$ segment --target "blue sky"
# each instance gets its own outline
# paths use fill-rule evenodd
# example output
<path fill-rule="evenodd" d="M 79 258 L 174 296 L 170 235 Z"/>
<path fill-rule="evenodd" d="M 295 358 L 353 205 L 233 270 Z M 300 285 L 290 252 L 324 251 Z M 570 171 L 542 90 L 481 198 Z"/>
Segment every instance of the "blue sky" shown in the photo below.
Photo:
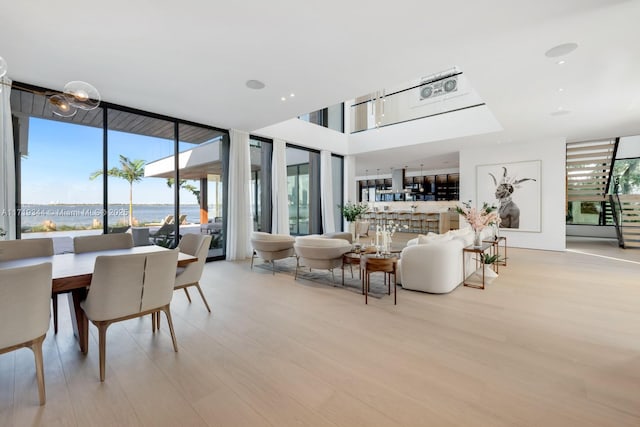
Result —
<path fill-rule="evenodd" d="M 22 204 L 33 204 L 66 203 L 101 204 L 103 199 L 101 176 L 92 182 L 89 178 L 92 173 L 102 168 L 102 128 L 95 128 L 42 119 L 30 118 L 29 127 L 28 155 L 22 158 L 21 168 L 22 186 Z M 108 131 L 109 145 L 108 156 L 109 168 L 119 165 L 119 155 L 123 154 L 131 159 L 141 159 L 148 162 L 173 154 L 173 141 L 113 131 Z M 173 190 L 166 185 L 166 180 L 161 178 L 144 178 L 142 182 L 133 184 L 133 203 L 152 203 L 173 204 Z M 129 183 L 123 179 L 109 178 L 109 204 L 128 203 Z M 195 196 L 183 189 L 180 194 L 180 201 L 185 204 L 196 204 Z"/>

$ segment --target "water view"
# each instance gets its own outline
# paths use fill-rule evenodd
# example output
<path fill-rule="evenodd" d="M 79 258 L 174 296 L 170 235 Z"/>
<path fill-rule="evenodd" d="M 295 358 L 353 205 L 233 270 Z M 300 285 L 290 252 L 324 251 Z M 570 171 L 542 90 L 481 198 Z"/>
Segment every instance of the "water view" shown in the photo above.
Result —
<path fill-rule="evenodd" d="M 102 204 L 24 204 L 21 210 L 15 213 L 20 216 L 22 232 L 41 231 L 52 231 L 56 229 L 79 229 L 102 228 L 102 223 L 104 210 Z M 174 205 L 160 204 L 133 204 L 133 211 L 134 225 L 159 224 L 166 216 L 174 213 Z M 109 225 L 128 225 L 129 209 L 129 204 L 113 204 L 107 209 Z M 181 215 L 186 215 L 185 222 L 190 223 L 200 223 L 200 214 L 199 205 L 181 205 Z M 215 206 L 210 206 L 209 212 L 216 212 Z"/>

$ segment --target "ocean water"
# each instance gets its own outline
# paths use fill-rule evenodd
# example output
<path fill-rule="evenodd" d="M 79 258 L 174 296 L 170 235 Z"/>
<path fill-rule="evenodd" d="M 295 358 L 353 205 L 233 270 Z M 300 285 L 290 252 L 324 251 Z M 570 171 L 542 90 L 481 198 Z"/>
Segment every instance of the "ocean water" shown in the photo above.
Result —
<path fill-rule="evenodd" d="M 52 221 L 58 226 L 90 227 L 95 220 L 102 222 L 103 214 L 103 205 L 37 205 L 23 205 L 21 210 L 0 212 L 0 215 L 16 215 L 20 216 L 22 227 L 30 227 L 42 224 L 46 221 Z M 175 213 L 173 205 L 165 205 L 133 204 L 133 217 L 141 224 L 153 222 L 161 222 L 167 215 Z M 114 204 L 107 207 L 109 225 L 115 225 L 119 223 L 128 224 L 129 210 L 129 205 Z M 181 205 L 181 214 L 187 214 L 186 221 L 190 223 L 199 223 L 200 216 L 199 205 Z M 209 217 L 214 218 L 215 206 L 209 206 Z"/>

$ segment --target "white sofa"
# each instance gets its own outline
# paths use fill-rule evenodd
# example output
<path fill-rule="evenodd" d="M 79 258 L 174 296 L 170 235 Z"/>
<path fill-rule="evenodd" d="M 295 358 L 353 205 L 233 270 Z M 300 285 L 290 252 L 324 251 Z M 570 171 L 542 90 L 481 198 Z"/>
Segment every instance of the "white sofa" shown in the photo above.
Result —
<path fill-rule="evenodd" d="M 449 293 L 463 282 L 463 270 L 462 266 L 463 254 L 462 248 L 473 244 L 474 234 L 470 228 L 458 230 L 453 230 L 441 235 L 431 233 L 426 236 L 420 236 L 409 241 L 406 248 L 402 251 L 401 258 L 398 263 L 398 282 L 402 284 L 403 289 L 407 289 L 433 293 Z M 474 272 L 474 262 L 470 253 L 466 253 L 466 277 Z M 485 228 L 482 233 L 483 239 L 489 238 L 492 234 L 491 228 Z"/>

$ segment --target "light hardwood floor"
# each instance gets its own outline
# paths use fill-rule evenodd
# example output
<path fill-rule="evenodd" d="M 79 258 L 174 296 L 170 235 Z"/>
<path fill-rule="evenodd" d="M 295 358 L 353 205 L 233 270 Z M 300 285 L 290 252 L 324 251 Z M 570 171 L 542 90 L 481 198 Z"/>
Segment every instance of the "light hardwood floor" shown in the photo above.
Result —
<path fill-rule="evenodd" d="M 207 264 L 202 285 L 213 311 L 210 316 L 196 294 L 191 305 L 182 292 L 176 292 L 171 303 L 180 353 L 174 353 L 164 317 L 161 333 L 152 335 L 150 317 L 115 324 L 108 330 L 106 382 L 99 382 L 96 328 L 91 327 L 90 348 L 86 357 L 79 352 L 71 333 L 64 297 L 60 299 L 60 333 L 56 336 L 50 331 L 44 344 L 47 405 L 39 408 L 32 354 L 27 349 L 0 356 L 0 426 L 292 426 L 640 426 L 640 264 L 576 252 L 551 252 L 510 249 L 508 267 L 500 269 L 500 277 L 484 291 L 462 287 L 445 296 L 399 290 L 397 307 L 390 297 L 371 299 L 367 307 L 359 294 L 333 287 L 311 286 L 263 269 L 249 270 L 249 262 L 219 262 Z M 618 248 L 604 249 L 605 256 L 616 258 Z"/>

